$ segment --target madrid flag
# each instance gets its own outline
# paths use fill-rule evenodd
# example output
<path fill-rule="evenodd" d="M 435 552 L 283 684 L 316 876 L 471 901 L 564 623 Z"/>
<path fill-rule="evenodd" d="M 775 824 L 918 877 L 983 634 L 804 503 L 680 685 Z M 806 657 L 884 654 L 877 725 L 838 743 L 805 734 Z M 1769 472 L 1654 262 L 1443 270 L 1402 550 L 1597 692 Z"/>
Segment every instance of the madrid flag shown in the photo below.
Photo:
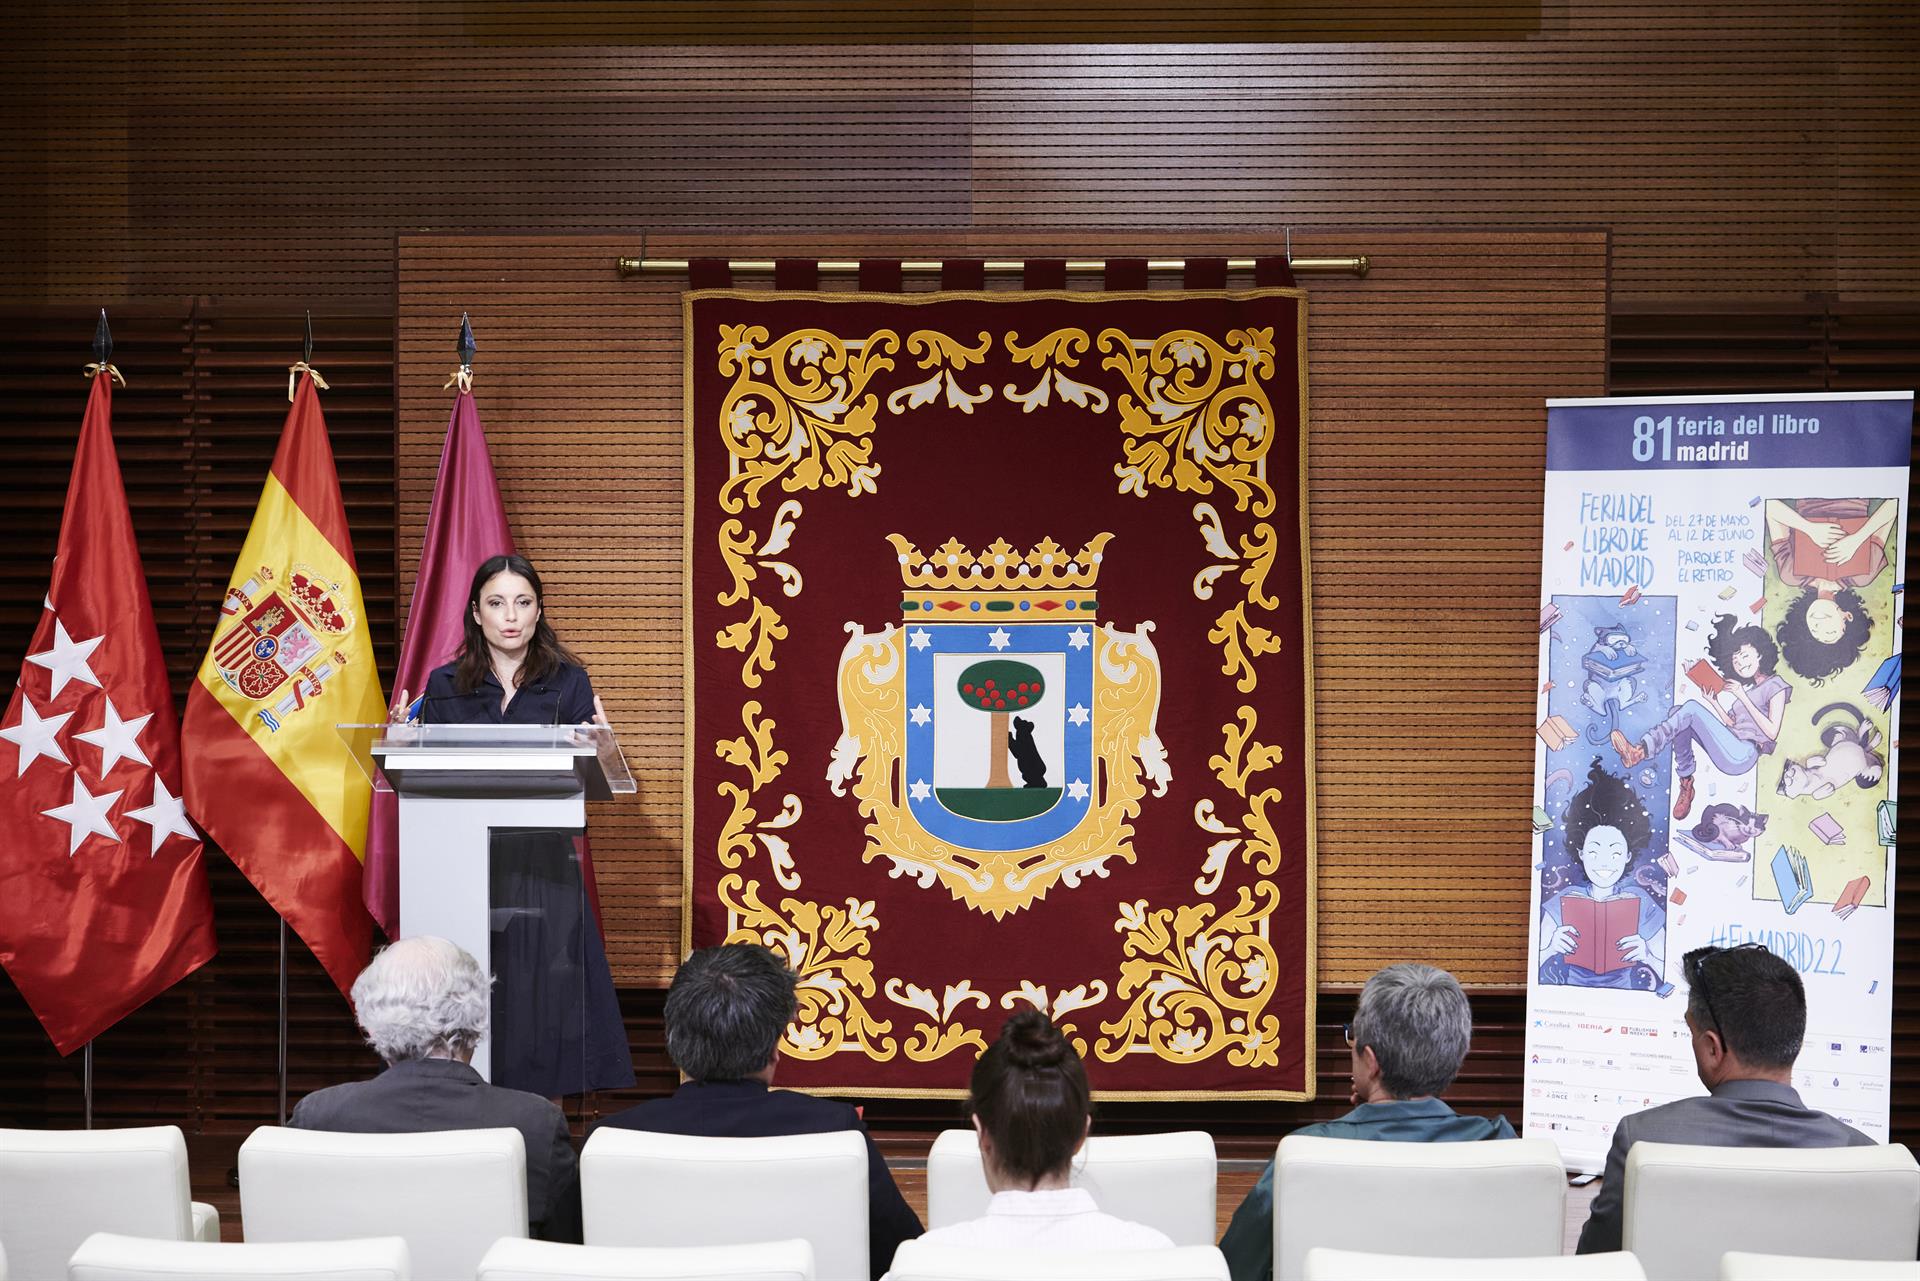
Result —
<path fill-rule="evenodd" d="M 62 1054 L 72 1052 L 210 959 L 216 950 L 201 838 L 185 817 L 181 797 L 180 743 L 174 708 L 111 433 L 111 374 L 104 369 L 93 378 L 44 609 L 0 729 L 0 960 Z"/>
<path fill-rule="evenodd" d="M 207 655 L 189 692 L 183 730 L 186 808 L 310 948 L 339 988 L 345 993 L 367 960 L 372 932 L 360 885 L 372 786 L 335 730 L 340 723 L 376 723 L 386 716 L 335 467 L 312 374 L 302 366 L 283 433 L 244 546 L 228 585 Z"/>
<path fill-rule="evenodd" d="M 415 699 L 422 693 L 432 669 L 454 658 L 462 643 L 472 575 L 491 556 L 515 551 L 481 422 L 470 390 L 462 390 L 456 398 L 443 448 L 394 686 Z M 398 849 L 396 796 L 390 792 L 375 793 L 367 850 L 364 890 L 367 907 L 390 937 L 399 938 Z"/>

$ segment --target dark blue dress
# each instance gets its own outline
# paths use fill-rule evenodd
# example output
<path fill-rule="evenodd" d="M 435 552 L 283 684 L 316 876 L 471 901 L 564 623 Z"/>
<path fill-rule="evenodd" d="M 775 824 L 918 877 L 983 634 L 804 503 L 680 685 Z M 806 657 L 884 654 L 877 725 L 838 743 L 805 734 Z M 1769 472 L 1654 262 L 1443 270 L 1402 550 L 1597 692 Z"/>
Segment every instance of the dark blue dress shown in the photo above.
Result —
<path fill-rule="evenodd" d="M 549 1097 L 634 1085 L 635 1075 L 600 930 L 587 900 L 582 870 L 586 855 L 580 834 L 554 829 L 502 829 L 492 834 L 489 881 L 494 917 L 492 968 L 497 977 L 493 998 L 492 1083 Z M 568 664 L 541 681 L 524 683 L 502 710 L 502 688 L 490 670 L 476 690 L 463 694 L 455 689 L 453 664 L 444 665 L 430 675 L 418 714 L 424 723 L 554 725 L 587 723 L 593 715 L 593 692 L 585 670 Z"/>

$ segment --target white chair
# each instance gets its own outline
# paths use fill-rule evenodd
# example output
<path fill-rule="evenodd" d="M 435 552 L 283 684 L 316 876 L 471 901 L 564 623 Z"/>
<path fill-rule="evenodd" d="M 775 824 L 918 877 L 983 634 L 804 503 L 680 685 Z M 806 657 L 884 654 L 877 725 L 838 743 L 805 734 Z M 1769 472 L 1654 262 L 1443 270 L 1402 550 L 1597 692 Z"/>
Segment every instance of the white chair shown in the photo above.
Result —
<path fill-rule="evenodd" d="M 65 1272 L 68 1281 L 183 1281 L 187 1279 L 270 1281 L 408 1281 L 412 1275 L 406 1242 L 398 1237 L 279 1244 L 167 1242 L 97 1232 L 76 1250 Z"/>
<path fill-rule="evenodd" d="M 1450 1258 L 1376 1254 L 1314 1246 L 1307 1253 L 1304 1266 L 1305 1281 L 1645 1281 L 1645 1272 L 1631 1252 L 1513 1258 Z"/>
<path fill-rule="evenodd" d="M 813 1249 L 805 1240 L 794 1240 L 741 1245 L 686 1247 L 617 1247 L 570 1245 L 528 1240 L 504 1239 L 494 1244 L 479 1265 L 477 1281 L 815 1281 Z"/>
<path fill-rule="evenodd" d="M 1191 1131 L 1148 1135 L 1090 1137 L 1072 1164 L 1071 1185 L 1087 1189 L 1102 1212 L 1158 1229 L 1178 1245 L 1212 1245 L 1217 1237 L 1217 1158 L 1211 1134 Z M 943 1131 L 932 1145 L 927 1162 L 928 1228 L 937 1228 L 984 1216 L 991 1196 L 985 1179 L 976 1132 L 970 1128 Z"/>
<path fill-rule="evenodd" d="M 1920 1231 L 1920 1165 L 1903 1145 L 1806 1149 L 1742 1148 L 1665 1144 L 1640 1141 L 1628 1152 L 1623 1193 L 1623 1247 L 1638 1255 L 1651 1281 L 1711 1277 L 1723 1253 L 1735 1247 L 1747 1252 L 1858 1259 L 1913 1260 Z"/>
<path fill-rule="evenodd" d="M 1476 1258 L 1548 1256 L 1560 1253 L 1564 1228 L 1565 1174 L 1555 1145 L 1539 1138 L 1469 1142 L 1383 1142 L 1290 1135 L 1279 1142 L 1273 1192 L 1275 1281 L 1302 1281 L 1306 1251 L 1321 1244 L 1340 1248 L 1363 1242 L 1379 1253 Z"/>
<path fill-rule="evenodd" d="M 126 1129 L 55 1131 L 0 1129 L 0 1241 L 5 1244 L 12 1275 L 32 1280 L 63 1275 L 68 1259 L 89 1235 L 104 1231 L 171 1241 L 219 1240 L 219 1217 L 213 1207 L 190 1200 L 187 1150 L 177 1125 Z"/>
<path fill-rule="evenodd" d="M 1718 1281 L 1805 1281 L 1809 1278 L 1819 1278 L 1823 1281 L 1920 1281 L 1920 1261 L 1865 1260 L 1792 1256 L 1731 1251 L 1722 1255 Z"/>
<path fill-rule="evenodd" d="M 753 1138 L 706 1138 L 602 1127 L 591 1135 L 580 1157 L 585 1244 L 600 1246 L 686 1246 L 744 1244 L 745 1235 L 765 1242 L 801 1238 L 810 1243 L 819 1275 L 827 1279 L 868 1277 L 868 1171 L 865 1139 L 859 1131 Z"/>
<path fill-rule="evenodd" d="M 528 1235 L 524 1144 L 519 1131 L 511 1128 L 396 1134 L 336 1133 L 261 1126 L 240 1146 L 239 1157 L 242 1222 L 248 1242 L 335 1241 L 350 1238 L 398 1236 L 406 1240 L 414 1270 L 424 1278 L 469 1278 L 483 1255 L 496 1239 Z"/>
<path fill-rule="evenodd" d="M 996 1250 L 977 1247 L 933 1244 L 912 1239 L 899 1245 L 887 1281 L 1229 1281 L 1230 1275 L 1224 1256 L 1215 1246 L 1191 1246 L 1155 1250 L 1044 1252 L 1022 1249 Z"/>

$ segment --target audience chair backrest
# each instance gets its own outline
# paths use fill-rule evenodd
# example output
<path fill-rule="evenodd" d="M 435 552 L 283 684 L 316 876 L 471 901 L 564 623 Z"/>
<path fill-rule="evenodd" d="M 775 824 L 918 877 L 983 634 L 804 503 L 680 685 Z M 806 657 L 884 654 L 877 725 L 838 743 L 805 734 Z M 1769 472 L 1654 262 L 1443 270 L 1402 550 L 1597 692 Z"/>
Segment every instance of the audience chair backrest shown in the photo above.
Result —
<path fill-rule="evenodd" d="M 1904 1145 L 1806 1149 L 1744 1148 L 1664 1144 L 1641 1141 L 1632 1146 L 1625 1167 L 1623 1246 L 1637 1254 L 1651 1279 L 1712 1277 L 1727 1250 L 1861 1259 L 1913 1260 L 1920 1233 L 1920 1167 Z"/>
<path fill-rule="evenodd" d="M 1304 1263 L 1304 1281 L 1645 1281 L 1645 1271 L 1631 1252 L 1508 1258 L 1457 1258 L 1376 1254 L 1315 1246 L 1307 1252 Z"/>
<path fill-rule="evenodd" d="M 1102 1212 L 1161 1230 L 1177 1245 L 1212 1245 L 1218 1234 L 1216 1150 L 1211 1136 L 1205 1132 L 1193 1131 L 1133 1136 L 1092 1136 L 1072 1162 L 1071 1184 L 1087 1189 Z M 976 1132 L 969 1128 L 941 1132 L 928 1154 L 928 1228 L 938 1228 L 984 1216 L 991 1195 L 985 1178 Z"/>
<path fill-rule="evenodd" d="M 688 1247 L 621 1247 L 569 1245 L 527 1240 L 501 1240 L 481 1260 L 477 1281 L 814 1281 L 816 1274 L 812 1246 L 802 1239 L 739 1245 Z"/>
<path fill-rule="evenodd" d="M 507 1128 L 398 1134 L 357 1134 L 260 1127 L 239 1148 L 242 1222 L 248 1242 L 290 1242 L 393 1236 L 405 1238 L 415 1272 L 424 1279 L 472 1277 L 481 1257 L 497 1238 L 528 1235 L 524 1141 L 517 1129 Z"/>
<path fill-rule="evenodd" d="M 1021 1249 L 997 1249 L 939 1244 L 914 1239 L 900 1244 L 888 1277 L 890 1281 L 1029 1281 L 1040 1276 L 1052 1281 L 1229 1281 L 1230 1275 L 1224 1256 L 1215 1246 L 1192 1246 L 1155 1250 L 1037 1252 Z"/>
<path fill-rule="evenodd" d="M 1720 1281 L 1805 1281 L 1809 1278 L 1818 1278 L 1822 1281 L 1920 1281 L 1920 1261 L 1863 1260 L 1778 1255 L 1731 1251 L 1722 1255 L 1718 1276 Z"/>
<path fill-rule="evenodd" d="M 31 1279 L 63 1276 L 70 1256 L 92 1233 L 106 1231 L 164 1240 L 188 1240 L 192 1234 L 187 1151 L 181 1130 L 176 1125 L 127 1129 L 52 1131 L 0 1129 L 0 1242 L 6 1246 L 12 1276 Z"/>
<path fill-rule="evenodd" d="M 1302 1281 L 1306 1251 L 1316 1246 L 1348 1247 L 1362 1242 L 1378 1253 L 1473 1258 L 1548 1256 L 1560 1253 L 1564 1231 L 1565 1173 L 1555 1145 L 1542 1138 L 1447 1143 L 1381 1142 L 1292 1135 L 1278 1145 L 1274 1185 L 1274 1281 Z"/>
<path fill-rule="evenodd" d="M 271 1281 L 408 1281 L 412 1274 L 406 1242 L 398 1237 L 279 1244 L 179 1242 L 161 1242 L 100 1232 L 88 1238 L 75 1253 L 64 1274 L 68 1281 L 215 1281 L 225 1278 Z"/>
<path fill-rule="evenodd" d="M 868 1170 L 865 1137 L 858 1131 L 752 1138 L 709 1138 L 601 1127 L 590 1136 L 581 1157 L 584 1238 L 590 1246 L 699 1246 L 804 1239 L 810 1242 L 821 1278 L 868 1277 Z"/>

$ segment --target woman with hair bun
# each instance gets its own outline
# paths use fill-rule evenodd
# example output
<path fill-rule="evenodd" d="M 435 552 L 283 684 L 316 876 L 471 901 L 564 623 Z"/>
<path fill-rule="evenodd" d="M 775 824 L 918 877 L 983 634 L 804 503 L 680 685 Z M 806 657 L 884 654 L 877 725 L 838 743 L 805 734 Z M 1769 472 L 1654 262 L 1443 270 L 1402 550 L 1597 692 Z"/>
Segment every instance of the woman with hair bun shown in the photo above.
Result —
<path fill-rule="evenodd" d="M 968 1110 L 978 1137 L 986 1180 L 993 1196 L 984 1217 L 929 1231 L 920 1239 L 941 1245 L 1071 1251 L 1172 1248 L 1172 1241 L 1158 1230 L 1101 1213 L 1087 1191 L 1069 1186 L 1072 1161 L 1085 1143 L 1091 1123 L 1089 1086 L 1080 1056 L 1043 1013 L 1029 1007 L 1008 1018 L 997 1041 L 978 1059 L 971 1077 Z"/>

